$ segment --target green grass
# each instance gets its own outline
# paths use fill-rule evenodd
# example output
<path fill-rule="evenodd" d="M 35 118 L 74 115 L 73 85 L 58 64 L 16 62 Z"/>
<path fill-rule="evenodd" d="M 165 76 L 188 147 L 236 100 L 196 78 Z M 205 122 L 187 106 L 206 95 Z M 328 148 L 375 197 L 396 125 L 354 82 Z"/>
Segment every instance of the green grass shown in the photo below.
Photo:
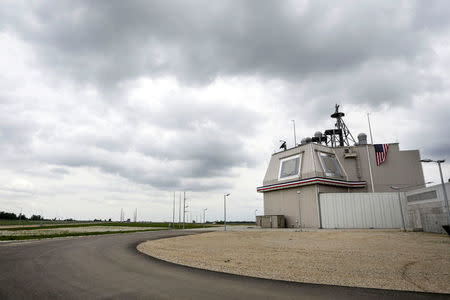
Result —
<path fill-rule="evenodd" d="M 56 224 L 58 225 L 47 224 L 38 227 L 24 226 L 12 228 L 4 228 L 0 230 L 10 231 L 31 230 L 37 230 L 45 228 L 69 228 L 67 227 L 74 228 L 81 227 L 104 226 L 109 226 L 132 227 L 140 227 L 167 228 L 171 227 L 171 223 L 163 222 L 144 222 L 146 223 L 140 222 L 133 223 L 121 222 L 97 222 L 93 223 L 84 223 L 76 224 L 78 223 L 64 224 Z M 185 226 L 186 229 L 199 228 L 203 228 L 203 224 L 198 224 L 186 223 Z M 182 228 L 182 224 L 180 228 L 175 223 L 175 229 Z M 208 224 L 204 227 L 211 227 L 215 225 L 208 225 Z"/>
<path fill-rule="evenodd" d="M 121 231 L 115 231 L 93 232 L 74 232 L 70 233 L 48 234 L 32 235 L 10 236 L 0 236 L 0 241 L 17 240 L 41 239 L 62 237 L 79 236 L 103 235 L 108 234 L 118 234 L 131 233 L 149 231 L 153 231 L 162 230 L 160 229 L 148 229 L 147 230 L 143 230 Z"/>
<path fill-rule="evenodd" d="M 12 225 L 10 226 L 17 225 L 38 225 L 42 223 L 43 225 L 60 224 L 75 224 L 80 222 L 74 221 L 66 221 L 58 220 L 60 221 L 44 220 L 17 220 L 6 220 L 0 219 L 0 226 L 7 226 Z"/>

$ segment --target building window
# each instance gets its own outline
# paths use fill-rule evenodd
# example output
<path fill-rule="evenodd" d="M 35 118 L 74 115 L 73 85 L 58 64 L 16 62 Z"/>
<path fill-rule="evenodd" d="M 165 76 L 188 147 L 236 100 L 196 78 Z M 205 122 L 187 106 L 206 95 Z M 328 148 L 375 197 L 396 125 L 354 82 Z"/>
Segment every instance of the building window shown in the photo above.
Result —
<path fill-rule="evenodd" d="M 288 157 L 280 160 L 280 164 L 279 179 L 288 179 L 298 177 L 300 173 L 301 167 L 301 159 L 302 155 L 298 153 L 298 155 Z"/>
<path fill-rule="evenodd" d="M 322 167 L 326 176 L 335 177 L 342 177 L 342 172 L 339 163 L 334 155 L 322 152 L 318 152 L 319 156 Z"/>
<path fill-rule="evenodd" d="M 429 191 L 415 194 L 407 196 L 407 201 L 410 202 L 422 201 L 426 200 L 437 199 L 437 194 L 435 190 L 431 190 L 433 191 Z"/>

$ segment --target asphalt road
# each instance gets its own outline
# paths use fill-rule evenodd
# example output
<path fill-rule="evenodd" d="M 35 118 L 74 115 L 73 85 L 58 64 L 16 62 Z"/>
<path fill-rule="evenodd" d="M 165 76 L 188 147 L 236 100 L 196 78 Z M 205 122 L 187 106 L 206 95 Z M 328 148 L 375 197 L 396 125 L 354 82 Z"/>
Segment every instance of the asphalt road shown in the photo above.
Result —
<path fill-rule="evenodd" d="M 219 273 L 176 265 L 152 258 L 137 251 L 136 247 L 140 242 L 188 233 L 177 231 L 166 231 L 162 232 L 147 232 L 33 241 L 0 244 L 0 299 L 52 299 L 56 298 L 73 299 L 110 298 L 132 299 L 136 298 L 155 299 L 381 299 L 449 299 L 448 295 L 407 292 L 296 283 L 269 280 Z"/>

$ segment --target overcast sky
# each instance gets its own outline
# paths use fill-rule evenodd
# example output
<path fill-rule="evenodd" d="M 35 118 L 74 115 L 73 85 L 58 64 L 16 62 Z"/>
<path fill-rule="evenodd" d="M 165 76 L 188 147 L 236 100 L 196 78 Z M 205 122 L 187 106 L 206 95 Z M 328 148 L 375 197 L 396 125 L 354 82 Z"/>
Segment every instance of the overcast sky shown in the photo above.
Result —
<path fill-rule="evenodd" d="M 400 142 L 400 149 L 420 149 L 422 158 L 450 159 L 450 2 L 445 1 L 140 1 L 13 1 L 0 3 L 0 205 L 0 210 L 42 215 L 48 218 L 119 219 L 121 207 L 129 219 L 137 207 L 139 220 L 171 220 L 173 195 L 176 190 L 177 214 L 179 191 L 187 191 L 189 210 L 193 219 L 198 219 L 203 208 L 207 208 L 207 219 L 214 220 L 223 218 L 223 192 L 231 193 L 228 202 L 228 219 L 253 220 L 256 208 L 261 214 L 263 209 L 262 194 L 256 193 L 256 187 L 261 185 L 270 156 L 278 147 L 281 139 L 293 145 L 292 119 L 296 122 L 298 139 L 334 126 L 329 116 L 338 102 L 346 115 L 345 120 L 354 136 L 361 132 L 368 132 L 366 113 L 370 112 L 375 143 Z M 424 164 L 425 180 L 440 183 L 436 164 Z M 450 178 L 450 164 L 444 164 L 444 178 Z"/>

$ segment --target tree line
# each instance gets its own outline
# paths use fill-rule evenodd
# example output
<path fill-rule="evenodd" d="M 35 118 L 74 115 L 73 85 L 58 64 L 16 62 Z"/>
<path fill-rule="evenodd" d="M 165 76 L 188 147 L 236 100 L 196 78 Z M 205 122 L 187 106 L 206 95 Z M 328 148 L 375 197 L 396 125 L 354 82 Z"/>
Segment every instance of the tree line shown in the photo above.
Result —
<path fill-rule="evenodd" d="M 2 211 L 0 211 L 0 219 L 5 220 L 34 220 L 38 221 L 40 220 L 44 220 L 44 218 L 42 216 L 38 215 L 32 215 L 29 219 L 23 214 L 16 215 L 15 213 L 11 213 Z"/>

